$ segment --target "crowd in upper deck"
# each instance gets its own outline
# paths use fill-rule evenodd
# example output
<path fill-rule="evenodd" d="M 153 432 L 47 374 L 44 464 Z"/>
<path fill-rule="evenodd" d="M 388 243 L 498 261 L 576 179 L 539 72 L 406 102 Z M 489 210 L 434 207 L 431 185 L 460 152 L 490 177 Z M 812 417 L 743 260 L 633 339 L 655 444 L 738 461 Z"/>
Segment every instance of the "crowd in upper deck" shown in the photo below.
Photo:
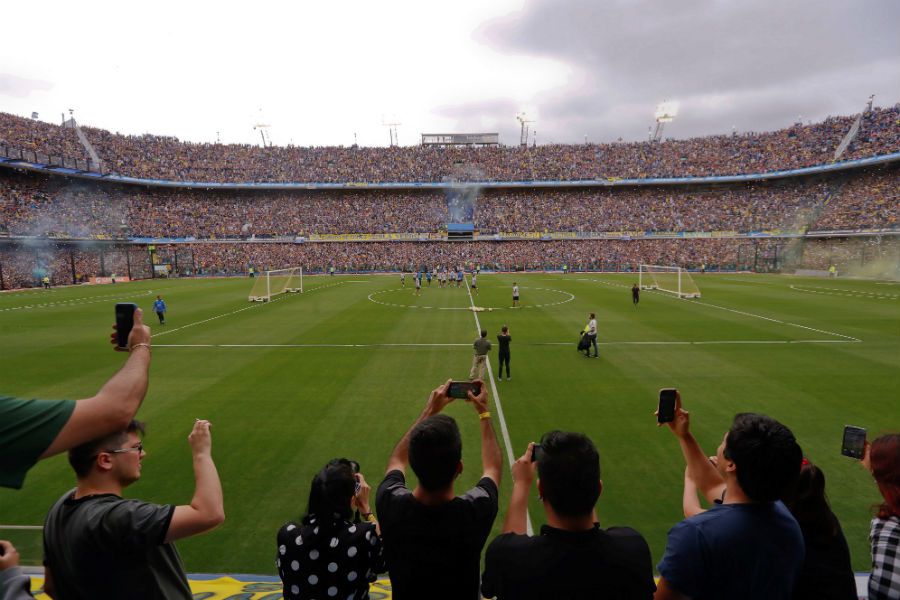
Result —
<path fill-rule="evenodd" d="M 132 177 L 205 182 L 438 182 L 451 178 L 488 181 L 575 180 L 618 178 L 687 177 L 771 172 L 831 163 L 839 145 L 857 117 L 840 116 L 805 125 L 798 123 L 778 131 L 667 140 L 661 143 L 552 144 L 530 147 L 441 148 L 420 146 L 404 147 L 266 147 L 182 142 L 176 138 L 152 135 L 126 136 L 90 127 L 81 128 L 102 161 L 105 171 Z M 85 150 L 77 140 L 75 130 L 0 113 L 0 151 L 4 147 L 86 159 Z M 840 159 L 845 160 L 893 153 L 900 150 L 900 108 L 896 106 L 869 110 L 863 116 L 860 132 Z"/>

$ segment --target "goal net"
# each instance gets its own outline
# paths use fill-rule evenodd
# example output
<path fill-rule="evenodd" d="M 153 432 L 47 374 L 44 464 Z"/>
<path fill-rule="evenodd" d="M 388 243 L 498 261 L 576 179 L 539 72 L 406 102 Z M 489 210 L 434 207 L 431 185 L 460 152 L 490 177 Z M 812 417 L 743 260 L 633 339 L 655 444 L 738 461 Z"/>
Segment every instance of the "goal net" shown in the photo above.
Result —
<path fill-rule="evenodd" d="M 303 274 L 302 267 L 294 267 L 294 268 L 266 271 L 262 273 L 255 280 L 249 296 L 249 301 L 258 301 L 267 302 L 279 294 L 303 291 Z"/>
<path fill-rule="evenodd" d="M 679 267 L 640 264 L 639 269 L 639 288 L 644 289 L 652 289 L 672 293 L 681 298 L 699 298 L 702 294 L 688 271 Z"/>

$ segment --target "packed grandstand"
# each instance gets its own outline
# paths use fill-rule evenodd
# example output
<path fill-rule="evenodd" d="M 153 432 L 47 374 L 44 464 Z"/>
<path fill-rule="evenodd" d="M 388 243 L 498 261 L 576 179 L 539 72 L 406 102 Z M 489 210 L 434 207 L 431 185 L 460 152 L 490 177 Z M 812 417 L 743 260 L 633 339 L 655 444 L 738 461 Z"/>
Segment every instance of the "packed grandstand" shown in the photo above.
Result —
<path fill-rule="evenodd" d="M 871 264 L 900 264 L 900 170 L 900 107 L 896 106 L 774 131 L 661 142 L 473 148 L 400 147 L 269 147 L 188 143 L 162 136 L 124 136 L 89 127 L 59 126 L 0 113 L 0 251 L 0 290 L 36 285 L 45 274 L 58 286 L 115 274 L 134 279 L 165 275 L 234 274 L 299 265 L 309 272 L 416 269 L 468 265 L 505 270 L 560 269 L 629 271 L 642 262 L 711 270 L 841 269 L 844 273 Z M 468 242 L 448 241 L 447 195 L 459 186 L 478 186 Z M 874 275 L 897 275 L 882 269 Z"/>

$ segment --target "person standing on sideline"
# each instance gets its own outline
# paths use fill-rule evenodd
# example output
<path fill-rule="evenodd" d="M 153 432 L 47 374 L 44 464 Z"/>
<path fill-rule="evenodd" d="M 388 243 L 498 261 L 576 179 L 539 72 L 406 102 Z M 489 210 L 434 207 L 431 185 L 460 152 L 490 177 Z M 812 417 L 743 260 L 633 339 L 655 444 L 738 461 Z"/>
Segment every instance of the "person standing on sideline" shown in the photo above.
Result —
<path fill-rule="evenodd" d="M 49 276 L 45 275 L 42 279 L 42 285 L 44 289 L 48 289 L 49 290 L 51 286 L 50 284 L 50 280 Z"/>
<path fill-rule="evenodd" d="M 519 288 L 516 282 L 515 283 L 514 281 L 512 290 L 513 298 L 513 306 L 514 308 L 519 306 Z"/>
<path fill-rule="evenodd" d="M 469 376 L 469 380 L 479 379 L 483 379 L 485 364 L 488 352 L 493 348 L 487 337 L 487 330 L 482 329 L 480 333 L 480 338 L 476 339 L 473 345 L 474 349 L 474 353 L 472 365 Z"/>
<path fill-rule="evenodd" d="M 506 370 L 507 380 L 511 380 L 510 369 L 510 348 L 511 336 L 509 333 L 508 327 L 504 325 L 501 330 L 501 333 L 497 335 L 499 347 L 499 380 L 502 381 L 503 377 L 503 366 L 506 365 Z"/>
<path fill-rule="evenodd" d="M 633 305 L 636 307 L 639 303 L 640 299 L 640 289 L 637 284 L 633 284 L 633 286 L 631 289 Z"/>
<path fill-rule="evenodd" d="M 416 296 L 419 296 L 421 291 L 421 277 L 420 273 L 416 273 L 414 280 L 415 292 L 414 292 Z"/>
<path fill-rule="evenodd" d="M 477 273 L 473 271 L 472 276 L 471 287 L 473 295 L 478 295 L 477 282 Z"/>
<path fill-rule="evenodd" d="M 165 315 L 167 308 L 165 303 L 158 294 L 156 301 L 154 303 L 153 308 L 157 315 L 159 320 L 160 325 L 165 325 Z"/>
<path fill-rule="evenodd" d="M 400 278 L 401 284 L 402 287 L 405 288 L 405 283 L 406 277 L 405 272 L 401 272 Z"/>
<path fill-rule="evenodd" d="M 594 351 L 594 357 L 598 359 L 599 355 L 597 341 L 597 324 L 595 314 L 591 312 L 589 319 L 589 321 L 584 330 L 588 344 L 584 351 L 586 357 L 590 357 L 590 349 L 592 344 Z"/>

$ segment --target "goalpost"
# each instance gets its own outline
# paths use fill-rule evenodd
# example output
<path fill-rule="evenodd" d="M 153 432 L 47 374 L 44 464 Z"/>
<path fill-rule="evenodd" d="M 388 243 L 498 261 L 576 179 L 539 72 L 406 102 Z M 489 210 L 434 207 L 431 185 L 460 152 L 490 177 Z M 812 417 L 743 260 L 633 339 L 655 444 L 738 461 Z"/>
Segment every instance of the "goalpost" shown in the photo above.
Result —
<path fill-rule="evenodd" d="M 639 288 L 644 289 L 652 289 L 675 294 L 680 298 L 697 298 L 701 297 L 700 291 L 693 279 L 688 271 L 679 267 L 639 264 Z"/>
<path fill-rule="evenodd" d="M 284 293 L 303 292 L 303 273 L 302 266 L 284 269 L 265 271 L 255 280 L 249 296 L 249 301 L 269 302 L 272 297 Z"/>

